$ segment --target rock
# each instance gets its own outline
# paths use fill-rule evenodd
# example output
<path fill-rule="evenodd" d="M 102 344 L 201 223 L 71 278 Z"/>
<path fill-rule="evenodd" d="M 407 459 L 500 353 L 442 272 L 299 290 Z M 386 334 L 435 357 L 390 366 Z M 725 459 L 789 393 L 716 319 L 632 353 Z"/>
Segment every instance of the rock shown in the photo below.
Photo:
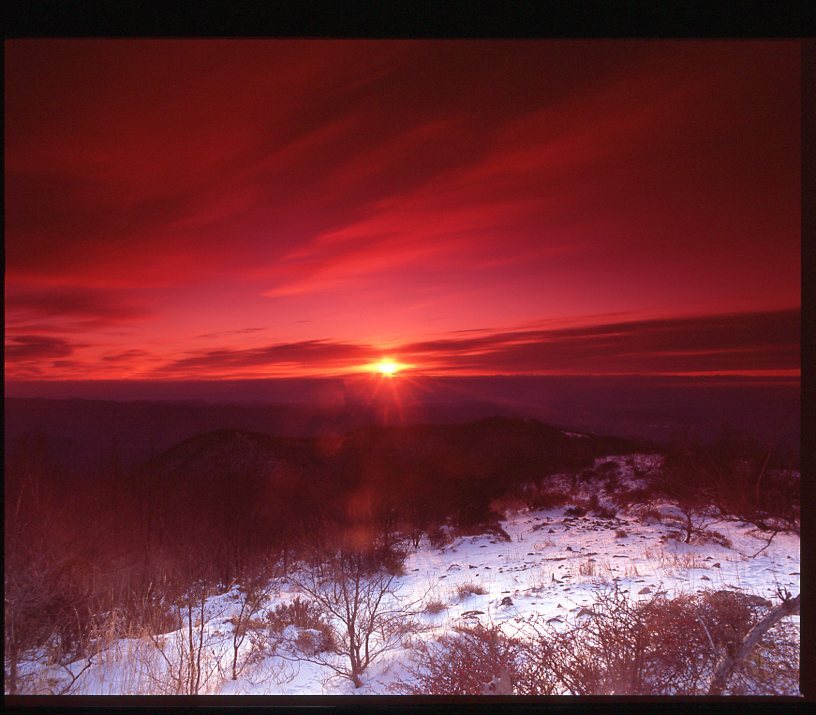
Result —
<path fill-rule="evenodd" d="M 553 623 L 562 623 L 563 621 L 560 617 L 556 616 L 551 618 L 546 621 L 548 624 Z"/>
<path fill-rule="evenodd" d="M 461 567 L 460 565 L 456 563 L 451 563 L 453 564 L 450 564 L 447 570 L 449 571 L 454 569 L 458 570 L 462 568 Z"/>
<path fill-rule="evenodd" d="M 578 612 L 575 617 L 591 616 L 595 615 L 593 611 L 592 610 L 585 607 L 582 607 Z"/>
<path fill-rule="evenodd" d="M 704 575 L 703 575 L 699 578 L 702 580 L 710 581 L 711 580 L 708 576 Z"/>
<path fill-rule="evenodd" d="M 715 562 L 717 563 L 712 564 L 712 568 L 721 568 L 721 566 L 720 562 Z"/>
<path fill-rule="evenodd" d="M 646 586 L 638 591 L 638 594 L 641 595 L 651 594 L 652 592 L 650 587 Z"/>
<path fill-rule="evenodd" d="M 463 612 L 460 616 L 464 618 L 471 617 L 475 617 L 479 615 L 483 615 L 484 613 L 483 611 L 477 610 L 470 610 L 472 611 Z"/>
<path fill-rule="evenodd" d="M 548 533 L 555 533 L 555 531 L 554 530 L 550 528 L 548 531 Z"/>
<path fill-rule="evenodd" d="M 505 596 L 500 603 L 501 606 L 510 606 L 514 605 L 512 600 L 509 596 Z"/>

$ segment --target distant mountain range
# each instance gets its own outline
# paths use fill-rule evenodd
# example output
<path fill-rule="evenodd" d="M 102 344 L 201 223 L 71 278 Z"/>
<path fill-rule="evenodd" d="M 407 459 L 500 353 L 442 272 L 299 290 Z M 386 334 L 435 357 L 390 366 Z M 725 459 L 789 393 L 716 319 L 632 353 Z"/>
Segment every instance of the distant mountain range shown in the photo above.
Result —
<path fill-rule="evenodd" d="M 332 437 L 355 429 L 379 425 L 462 423 L 493 416 L 533 418 L 564 429 L 663 442 L 691 438 L 709 441 L 731 432 L 750 434 L 764 444 L 775 446 L 790 459 L 798 461 L 800 433 L 800 388 L 798 380 L 762 378 L 531 377 L 399 378 L 394 381 L 325 379 L 242 381 L 211 383 L 65 383 L 37 387 L 37 383 L 8 383 L 5 404 L 5 437 L 7 448 L 24 434 L 44 434 L 60 453 L 71 455 L 72 464 L 91 466 L 103 454 L 129 469 L 188 437 L 225 428 L 285 437 Z M 61 400 L 29 396 L 39 394 L 65 395 Z"/>

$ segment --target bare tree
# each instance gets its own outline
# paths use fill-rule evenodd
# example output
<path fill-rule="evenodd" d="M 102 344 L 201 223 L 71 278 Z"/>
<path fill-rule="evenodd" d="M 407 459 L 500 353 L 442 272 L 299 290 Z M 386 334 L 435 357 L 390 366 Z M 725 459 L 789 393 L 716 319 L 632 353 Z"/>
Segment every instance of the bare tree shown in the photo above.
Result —
<path fill-rule="evenodd" d="M 232 636 L 232 656 L 231 679 L 236 681 L 250 658 L 240 658 L 240 651 L 251 629 L 255 617 L 271 596 L 271 588 L 270 575 L 264 570 L 244 579 L 244 583 L 240 585 L 238 591 L 240 602 L 240 609 L 238 613 L 232 620 L 234 629 Z"/>
<path fill-rule="evenodd" d="M 304 659 L 327 667 L 335 673 L 352 681 L 357 689 L 362 686 L 362 676 L 369 666 L 383 654 L 400 647 L 405 636 L 418 630 L 418 626 L 412 618 L 412 609 L 420 600 L 407 604 L 403 603 L 394 584 L 395 576 L 379 568 L 370 555 L 361 552 L 341 551 L 324 563 L 316 562 L 290 580 L 331 615 L 334 632 L 335 653 L 304 654 Z M 340 662 L 333 655 L 341 656 Z"/>
<path fill-rule="evenodd" d="M 689 461 L 679 461 L 664 468 L 658 482 L 658 492 L 673 501 L 682 514 L 683 534 L 683 543 L 690 543 L 695 535 L 703 534 L 708 527 L 721 520 L 721 516 L 715 508 L 715 499 L 711 484 L 711 478 L 708 472 L 699 464 Z"/>
<path fill-rule="evenodd" d="M 152 668 L 149 677 L 160 692 L 171 694 L 197 695 L 208 685 L 219 667 L 221 653 L 213 655 L 212 648 L 223 645 L 223 639 L 219 641 L 208 637 L 205 631 L 208 613 L 206 608 L 207 590 L 205 582 L 197 581 L 175 605 L 177 617 L 181 627 L 178 631 L 168 634 L 151 634 L 150 638 L 160 658 L 160 669 Z"/>

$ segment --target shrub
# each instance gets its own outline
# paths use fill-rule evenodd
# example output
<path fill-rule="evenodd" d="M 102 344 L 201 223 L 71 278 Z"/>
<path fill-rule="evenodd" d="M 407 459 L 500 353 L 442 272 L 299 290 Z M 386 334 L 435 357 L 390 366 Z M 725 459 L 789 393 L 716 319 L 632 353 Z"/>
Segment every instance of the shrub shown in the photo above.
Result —
<path fill-rule="evenodd" d="M 430 544 L 433 548 L 440 549 L 444 548 L 453 542 L 453 538 L 448 529 L 440 525 L 437 525 L 428 531 L 428 539 Z"/>
<path fill-rule="evenodd" d="M 481 585 L 473 582 L 468 582 L 457 585 L 456 592 L 459 600 L 463 600 L 472 595 L 484 595 L 488 592 Z"/>
<path fill-rule="evenodd" d="M 720 532 L 710 529 L 706 529 L 698 534 L 698 541 L 701 543 L 715 543 L 726 548 L 732 548 L 733 545 L 730 539 Z"/>
<path fill-rule="evenodd" d="M 610 496 L 620 508 L 629 509 L 633 509 L 639 513 L 651 511 L 647 505 L 654 501 L 657 496 L 654 487 L 648 486 L 629 489 L 621 487 L 612 491 Z"/>
<path fill-rule="evenodd" d="M 614 508 L 602 506 L 595 509 L 593 513 L 598 517 L 604 519 L 610 520 L 614 518 L 617 513 Z"/>
<path fill-rule="evenodd" d="M 435 642 L 421 645 L 418 651 L 417 664 L 409 670 L 414 679 L 412 683 L 399 683 L 397 687 L 402 692 L 418 695 L 480 695 L 485 693 L 489 682 L 499 679 L 509 680 L 509 690 L 513 691 L 518 677 L 518 642 L 503 635 L 498 626 L 486 627 L 479 625 L 474 627 L 458 627 Z"/>
<path fill-rule="evenodd" d="M 428 602 L 425 607 L 425 612 L 431 614 L 438 614 L 445 610 L 446 610 L 447 606 L 440 600 L 436 599 Z"/>
<path fill-rule="evenodd" d="M 615 533 L 616 538 L 624 538 L 628 536 L 628 533 L 623 529 L 617 529 Z"/>
<path fill-rule="evenodd" d="M 548 490 L 541 491 L 531 496 L 529 502 L 532 509 L 554 509 L 562 506 L 569 500 L 569 496 L 560 490 Z"/>
<path fill-rule="evenodd" d="M 335 647 L 333 632 L 326 613 L 317 602 L 309 600 L 302 600 L 298 595 L 292 602 L 276 606 L 275 610 L 267 613 L 267 621 L 270 631 L 277 635 L 281 635 L 286 627 L 291 625 L 296 627 L 301 631 L 298 635 L 296 643 L 300 648 L 305 643 L 304 650 L 311 653 L 327 651 L 332 652 Z M 312 635 L 301 635 L 306 632 Z M 319 650 L 313 650 L 319 646 Z"/>
<path fill-rule="evenodd" d="M 581 506 L 576 505 L 568 508 L 564 511 L 565 516 L 580 517 L 584 516 L 586 513 L 586 509 Z"/>
<path fill-rule="evenodd" d="M 252 618 L 242 622 L 238 616 L 232 616 L 227 620 L 231 625 L 238 628 L 243 631 L 256 630 L 264 628 L 268 626 L 268 623 L 256 618 Z"/>
<path fill-rule="evenodd" d="M 661 523 L 663 518 L 659 510 L 655 508 L 646 508 L 638 511 L 638 517 L 641 522 L 645 524 L 654 523 Z"/>
<path fill-rule="evenodd" d="M 523 512 L 529 503 L 521 496 L 514 494 L 507 494 L 491 501 L 490 506 L 491 510 L 505 518 L 517 513 Z"/>
<path fill-rule="evenodd" d="M 267 619 L 270 629 L 276 632 L 281 632 L 287 625 L 294 625 L 300 628 L 311 628 L 325 621 L 324 613 L 314 601 L 303 600 L 297 595 L 291 602 L 277 605 L 274 610 L 267 612 Z"/>
<path fill-rule="evenodd" d="M 407 555 L 407 551 L 395 545 L 389 545 L 377 549 L 373 552 L 370 565 L 373 570 L 381 569 L 394 576 L 404 576 L 406 573 L 404 563 Z"/>
<path fill-rule="evenodd" d="M 588 560 L 578 565 L 578 571 L 579 575 L 586 576 L 595 576 L 597 573 L 596 563 L 592 560 Z"/>
<path fill-rule="evenodd" d="M 581 472 L 578 476 L 579 481 L 585 484 L 591 481 L 597 476 L 595 471 L 591 469 L 586 469 Z"/>
<path fill-rule="evenodd" d="M 723 655 L 736 651 L 749 629 L 767 612 L 769 601 L 730 591 L 705 592 L 674 597 L 656 596 L 645 602 L 632 602 L 617 586 L 599 593 L 584 617 L 575 619 L 564 628 L 556 628 L 536 618 L 529 621 L 535 637 L 525 643 L 520 661 L 522 674 L 520 691 L 526 694 L 639 695 L 700 695 L 707 694 L 715 665 Z M 740 665 L 728 682 L 731 694 L 796 694 L 798 670 L 786 664 L 798 662 L 796 628 L 791 624 L 779 623 L 767 633 L 750 658 Z"/>
<path fill-rule="evenodd" d="M 313 629 L 301 629 L 298 633 L 295 644 L 300 651 L 306 655 L 315 655 L 324 652 L 333 652 L 335 648 L 333 637 L 330 631 Z"/>

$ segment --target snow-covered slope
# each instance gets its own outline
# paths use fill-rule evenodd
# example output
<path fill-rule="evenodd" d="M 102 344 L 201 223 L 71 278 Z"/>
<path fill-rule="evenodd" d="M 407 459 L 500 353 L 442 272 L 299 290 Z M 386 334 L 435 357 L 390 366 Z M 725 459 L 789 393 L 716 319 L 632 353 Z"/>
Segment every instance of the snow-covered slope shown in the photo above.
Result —
<path fill-rule="evenodd" d="M 512 632 L 517 618 L 538 614 L 557 623 L 571 618 L 591 602 L 598 589 L 615 582 L 635 601 L 663 592 L 670 595 L 704 590 L 734 590 L 772 600 L 779 587 L 799 593 L 799 538 L 780 532 L 768 546 L 766 537 L 747 524 L 725 522 L 711 525 L 720 534 L 713 540 L 687 544 L 673 537 L 681 531 L 672 505 L 653 504 L 648 512 L 641 508 L 622 509 L 614 495 L 643 486 L 644 475 L 659 465 L 659 457 L 643 455 L 637 458 L 611 457 L 596 460 L 596 468 L 615 475 L 614 488 L 605 489 L 603 479 L 573 485 L 575 502 L 596 495 L 600 509 L 618 512 L 608 519 L 589 513 L 578 516 L 568 503 L 558 508 L 510 513 L 501 523 L 510 541 L 487 535 L 455 538 L 448 546 L 437 550 L 425 540 L 405 560 L 405 574 L 395 580 L 402 600 L 441 603 L 440 613 L 421 612 L 418 618 L 428 629 L 416 638 L 433 639 L 456 624 L 479 622 L 501 624 Z M 240 606 L 237 587 L 208 599 L 205 632 L 209 673 L 201 692 L 211 694 L 387 694 L 394 683 L 407 675 L 406 667 L 415 652 L 408 636 L 403 647 L 386 654 L 365 673 L 363 687 L 355 689 L 349 681 L 335 676 L 328 668 L 298 659 L 296 650 L 286 646 L 259 653 L 235 681 L 230 676 L 233 620 Z M 104 694 L 149 692 L 163 666 L 153 640 L 146 638 L 121 640 L 101 654 L 77 682 L 73 692 Z M 258 633 L 263 631 L 264 613 L 301 595 L 290 579 L 275 583 L 272 598 L 257 616 Z M 182 631 L 162 636 L 166 653 L 178 652 L 167 644 L 180 639 Z M 46 675 L 58 682 L 68 676 L 56 667 Z M 253 639 L 248 637 L 240 648 L 249 651 Z M 84 660 L 71 665 L 71 671 L 80 672 Z M 484 591 L 460 596 L 464 590 Z"/>

